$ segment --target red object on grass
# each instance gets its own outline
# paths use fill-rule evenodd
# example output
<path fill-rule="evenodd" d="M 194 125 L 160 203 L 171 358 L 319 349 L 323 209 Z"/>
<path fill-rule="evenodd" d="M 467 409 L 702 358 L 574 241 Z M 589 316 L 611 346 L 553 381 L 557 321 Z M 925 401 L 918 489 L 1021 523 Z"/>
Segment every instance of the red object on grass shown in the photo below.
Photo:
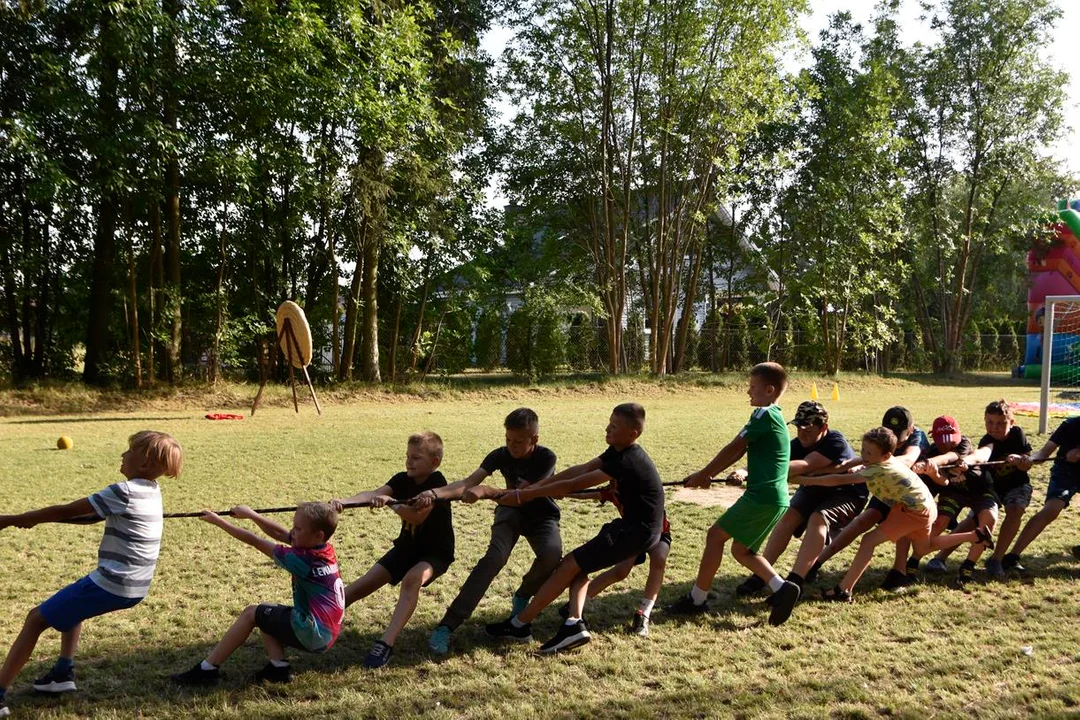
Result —
<path fill-rule="evenodd" d="M 239 414 L 221 413 L 209 413 L 205 415 L 205 419 L 216 420 L 240 420 L 244 419 L 244 416 Z"/>

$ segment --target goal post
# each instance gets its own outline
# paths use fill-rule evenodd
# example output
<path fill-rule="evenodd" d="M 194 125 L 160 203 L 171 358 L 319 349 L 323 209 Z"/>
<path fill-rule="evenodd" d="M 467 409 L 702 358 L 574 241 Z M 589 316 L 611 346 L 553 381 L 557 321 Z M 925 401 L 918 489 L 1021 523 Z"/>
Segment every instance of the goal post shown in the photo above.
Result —
<path fill-rule="evenodd" d="M 1049 422 L 1051 386 L 1076 389 L 1080 384 L 1080 295 L 1047 295 L 1044 304 L 1041 351 L 1041 382 L 1039 424 L 1039 434 L 1046 434 Z"/>

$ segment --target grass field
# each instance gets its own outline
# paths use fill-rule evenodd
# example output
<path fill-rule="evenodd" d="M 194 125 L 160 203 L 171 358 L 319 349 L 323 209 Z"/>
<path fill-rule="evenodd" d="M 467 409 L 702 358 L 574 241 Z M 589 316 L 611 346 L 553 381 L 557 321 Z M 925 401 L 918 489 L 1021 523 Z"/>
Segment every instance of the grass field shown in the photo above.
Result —
<path fill-rule="evenodd" d="M 397 593 L 389 588 L 350 608 L 336 648 L 322 656 L 293 656 L 295 681 L 284 687 L 247 686 L 243 680 L 266 662 L 256 635 L 226 665 L 227 680 L 209 692 L 173 688 L 165 677 L 201 659 L 245 606 L 257 601 L 290 602 L 288 577 L 256 552 L 198 520 L 168 520 L 152 594 L 137 608 L 87 621 L 78 660 L 80 691 L 62 698 L 34 698 L 29 682 L 49 667 L 59 647 L 57 634 L 48 633 L 9 695 L 14 717 L 388 717 L 796 717 L 1067 716 L 1080 712 L 1080 630 L 1076 602 L 1080 568 L 1067 551 L 1080 537 L 1076 512 L 1069 509 L 1027 552 L 1028 577 L 956 590 L 943 583 L 922 585 L 902 597 L 876 590 L 891 555 L 883 550 L 858 587 L 858 602 L 846 607 L 805 600 L 784 627 L 769 628 L 761 600 L 741 601 L 732 594 L 745 572 L 727 557 L 716 582 L 715 613 L 688 621 L 668 620 L 657 610 L 651 636 L 642 640 L 623 632 L 646 578 L 643 567 L 585 609 L 595 641 L 581 651 L 554 658 L 537 657 L 529 646 L 495 644 L 484 636 L 482 624 L 506 617 L 511 593 L 532 557 L 523 541 L 473 617 L 453 637 L 451 655 L 435 660 L 426 649 L 427 636 L 486 547 L 492 505 L 454 506 L 458 559 L 445 576 L 422 593 L 417 613 L 399 641 L 390 667 L 374 673 L 361 669 L 362 659 L 389 619 Z M 184 446 L 187 464 L 180 480 L 163 482 L 166 511 L 276 505 L 341 496 L 379 485 L 403 467 L 406 436 L 417 429 L 434 429 L 446 440 L 444 472 L 452 481 L 469 473 L 502 438 L 501 418 L 515 406 L 530 405 L 541 415 L 541 442 L 559 454 L 559 467 L 593 458 L 603 450 L 603 430 L 612 405 L 632 398 L 646 405 L 649 423 L 641 441 L 668 482 L 702 466 L 743 425 L 750 409 L 740 380 L 703 385 L 612 383 L 536 389 L 452 390 L 431 395 L 328 396 L 320 418 L 308 403 L 296 416 L 279 388 L 271 393 L 271 406 L 240 422 L 211 422 L 201 417 L 207 411 L 244 412 L 247 388 L 216 398 L 230 404 L 206 407 L 207 397 L 169 396 L 129 405 L 133 412 L 103 411 L 101 400 L 0 392 L 0 512 L 14 512 L 83 496 L 115 480 L 128 434 L 145 427 L 172 432 Z M 886 406 L 904 403 L 926 430 L 936 414 L 951 413 L 974 441 L 982 436 L 982 407 L 997 397 L 1032 401 L 1038 390 L 995 375 L 963 380 L 844 378 L 839 402 L 826 401 L 834 426 L 852 438 L 879 422 Z M 102 526 L 48 526 L 0 531 L 0 653 L 10 646 L 28 609 L 93 568 Z M 659 608 L 686 592 L 695 573 L 704 535 L 720 509 L 670 502 L 674 542 Z M 389 545 L 399 526 L 391 511 L 346 513 L 334 542 L 346 582 L 361 574 Z M 568 550 L 592 536 L 614 510 L 579 501 L 563 501 L 563 538 Z M 832 585 L 846 568 L 851 549 L 828 565 L 818 585 Z M 809 393 L 809 381 L 801 381 L 783 398 L 787 417 Z M 533 626 L 545 640 L 560 621 L 551 608 Z M 1034 469 L 1036 509 L 1044 497 L 1048 467 Z M 87 414 L 46 415 L 50 408 L 95 407 Z M 61 434 L 74 438 L 72 451 L 54 450 Z M 798 542 L 777 565 L 786 573 Z M 1024 429 L 1034 436 L 1035 419 L 1020 418 Z M 825 398 L 832 387 L 819 380 Z"/>

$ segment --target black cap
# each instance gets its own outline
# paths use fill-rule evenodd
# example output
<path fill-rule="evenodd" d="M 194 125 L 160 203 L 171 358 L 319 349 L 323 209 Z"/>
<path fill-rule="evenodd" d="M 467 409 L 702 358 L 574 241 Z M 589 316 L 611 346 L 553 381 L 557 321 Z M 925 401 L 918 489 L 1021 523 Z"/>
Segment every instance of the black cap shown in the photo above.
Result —
<path fill-rule="evenodd" d="M 891 430 L 898 436 L 914 424 L 913 417 L 909 410 L 901 406 L 895 406 L 888 409 L 885 413 L 882 421 L 882 425 Z"/>
<path fill-rule="evenodd" d="M 796 411 L 795 417 L 790 423 L 800 428 L 812 425 L 825 425 L 828 421 L 828 413 L 825 407 L 820 403 L 816 401 L 804 401 L 798 407 Z"/>

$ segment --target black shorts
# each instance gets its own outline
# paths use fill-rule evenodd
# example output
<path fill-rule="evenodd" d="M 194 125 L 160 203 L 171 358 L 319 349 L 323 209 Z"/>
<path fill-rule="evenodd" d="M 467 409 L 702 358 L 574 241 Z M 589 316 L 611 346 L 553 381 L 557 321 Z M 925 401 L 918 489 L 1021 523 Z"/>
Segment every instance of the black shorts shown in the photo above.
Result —
<path fill-rule="evenodd" d="M 892 507 L 875 496 L 871 496 L 865 510 L 873 510 L 879 512 L 881 515 L 883 520 L 887 517 Z"/>
<path fill-rule="evenodd" d="M 867 493 L 864 486 L 856 489 L 848 488 L 838 489 L 828 488 L 800 487 L 791 498 L 789 507 L 802 515 L 802 522 L 793 534 L 794 537 L 799 537 L 804 533 L 811 515 L 816 512 L 821 514 L 827 524 L 829 536 L 833 536 L 859 514 L 866 504 Z"/>
<path fill-rule="evenodd" d="M 311 651 L 299 642 L 291 623 L 292 606 L 276 604 L 261 604 L 257 606 L 255 617 L 255 624 L 258 629 L 276 640 L 284 646 L 299 649 L 305 651 Z"/>
<path fill-rule="evenodd" d="M 670 532 L 662 532 L 660 536 L 659 544 L 666 544 L 670 550 L 672 539 Z M 644 564 L 648 558 L 649 550 L 638 555 L 635 559 L 635 566 Z M 649 549 L 655 549 L 655 547 Z"/>
<path fill-rule="evenodd" d="M 394 546 L 383 556 L 376 563 L 387 570 L 391 577 L 390 584 L 397 585 L 414 566 L 421 562 L 427 562 L 434 570 L 434 574 L 424 585 L 425 587 L 433 582 L 447 571 L 453 560 L 439 557 L 396 546 Z"/>
<path fill-rule="evenodd" d="M 938 514 L 956 518 L 962 509 L 966 507 L 976 514 L 984 510 L 991 510 L 996 517 L 999 500 L 996 493 L 990 492 L 975 495 L 956 492 L 945 489 L 938 498 Z"/>
<path fill-rule="evenodd" d="M 590 573 L 613 566 L 629 558 L 634 558 L 651 550 L 660 540 L 660 533 L 651 533 L 648 529 L 638 525 L 631 525 L 619 518 L 604 525 L 597 536 L 571 552 L 581 571 Z"/>

